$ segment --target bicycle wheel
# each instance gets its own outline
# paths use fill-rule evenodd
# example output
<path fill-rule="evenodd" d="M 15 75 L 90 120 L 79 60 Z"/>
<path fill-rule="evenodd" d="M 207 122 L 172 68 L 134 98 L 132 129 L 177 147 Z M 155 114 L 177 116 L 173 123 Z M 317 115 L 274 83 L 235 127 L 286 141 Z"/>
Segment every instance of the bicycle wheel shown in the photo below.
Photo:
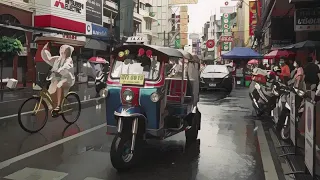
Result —
<path fill-rule="evenodd" d="M 30 133 L 34 133 L 38 132 L 44 127 L 47 122 L 48 118 L 48 107 L 46 103 L 42 99 L 41 104 L 40 103 L 40 97 L 31 97 L 23 102 L 18 111 L 18 120 L 19 124 L 23 130 Z M 38 109 L 39 103 L 40 107 Z M 37 124 L 36 126 L 34 125 Z"/>
<path fill-rule="evenodd" d="M 66 123 L 71 124 L 75 123 L 78 119 L 80 115 L 81 111 L 81 103 L 78 94 L 71 92 L 73 93 L 69 93 L 63 100 L 61 107 L 61 115 L 63 119 Z"/>

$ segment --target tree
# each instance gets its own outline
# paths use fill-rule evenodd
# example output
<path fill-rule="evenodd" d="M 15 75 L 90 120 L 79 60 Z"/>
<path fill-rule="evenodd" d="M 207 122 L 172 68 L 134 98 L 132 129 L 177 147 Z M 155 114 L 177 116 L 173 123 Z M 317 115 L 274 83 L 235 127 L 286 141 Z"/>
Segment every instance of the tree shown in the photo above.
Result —
<path fill-rule="evenodd" d="M 17 39 L 5 36 L 1 37 L 0 38 L 0 64 L 1 62 L 0 78 L 1 90 L 3 86 L 2 87 L 3 81 L 2 82 L 3 77 L 3 62 L 6 61 L 13 61 L 13 58 L 17 55 L 22 52 L 23 48 L 21 41 Z"/>

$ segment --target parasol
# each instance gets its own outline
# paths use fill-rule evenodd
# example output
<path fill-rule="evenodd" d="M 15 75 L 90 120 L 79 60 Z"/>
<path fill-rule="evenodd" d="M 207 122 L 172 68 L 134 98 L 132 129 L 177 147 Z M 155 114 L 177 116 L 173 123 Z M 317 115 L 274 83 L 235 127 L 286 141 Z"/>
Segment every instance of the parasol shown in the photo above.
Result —
<path fill-rule="evenodd" d="M 285 50 L 275 50 L 273 51 L 272 51 L 269 53 L 265 55 L 264 54 L 264 58 L 269 59 L 278 58 L 276 59 L 283 57 L 291 57 L 295 55 L 295 53 L 291 51 Z"/>
<path fill-rule="evenodd" d="M 260 62 L 258 60 L 254 59 L 253 59 L 247 62 L 249 63 L 246 64 L 258 64 Z"/>
<path fill-rule="evenodd" d="M 89 62 L 99 64 L 104 64 L 108 63 L 104 58 L 98 57 L 91 57 L 89 60 Z"/>

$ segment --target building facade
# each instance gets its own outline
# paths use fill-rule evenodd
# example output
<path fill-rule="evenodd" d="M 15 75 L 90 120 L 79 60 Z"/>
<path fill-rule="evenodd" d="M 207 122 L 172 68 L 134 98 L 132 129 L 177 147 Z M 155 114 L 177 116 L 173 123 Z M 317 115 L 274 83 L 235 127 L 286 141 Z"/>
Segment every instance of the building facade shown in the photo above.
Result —
<path fill-rule="evenodd" d="M 30 42 L 32 42 L 32 33 L 28 32 L 21 31 L 14 29 L 4 28 L 1 32 L 0 36 L 4 36 L 15 37 L 19 39 L 22 43 L 24 47 L 22 53 L 14 58 L 13 61 L 11 60 L 4 61 L 3 78 L 5 79 L 10 78 L 14 78 L 25 85 L 29 82 L 34 82 L 35 76 L 34 71 L 35 73 L 33 58 L 30 52 L 31 50 L 30 46 Z M 25 25 L 26 26 L 33 26 L 33 20 L 32 16 L 34 11 L 34 0 L 27 0 L 23 1 L 19 0 L 2 0 L 0 3 L 0 24 L 5 24 L 9 23 Z"/>

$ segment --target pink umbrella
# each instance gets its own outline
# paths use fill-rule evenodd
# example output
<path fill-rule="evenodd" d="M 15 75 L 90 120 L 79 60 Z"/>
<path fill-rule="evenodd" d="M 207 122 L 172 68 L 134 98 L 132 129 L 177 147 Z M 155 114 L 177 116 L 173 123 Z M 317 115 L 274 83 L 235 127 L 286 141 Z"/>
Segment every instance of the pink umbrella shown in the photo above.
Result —
<path fill-rule="evenodd" d="M 259 60 L 253 59 L 249 61 L 248 60 L 248 64 L 258 64 L 259 62 Z"/>
<path fill-rule="evenodd" d="M 295 53 L 291 51 L 285 50 L 274 50 L 269 53 L 265 55 L 264 54 L 264 58 L 269 59 L 277 58 L 286 57 L 291 57 L 295 55 Z"/>
<path fill-rule="evenodd" d="M 98 57 L 91 57 L 89 60 L 89 62 L 99 64 L 106 64 L 107 62 L 104 58 Z"/>

